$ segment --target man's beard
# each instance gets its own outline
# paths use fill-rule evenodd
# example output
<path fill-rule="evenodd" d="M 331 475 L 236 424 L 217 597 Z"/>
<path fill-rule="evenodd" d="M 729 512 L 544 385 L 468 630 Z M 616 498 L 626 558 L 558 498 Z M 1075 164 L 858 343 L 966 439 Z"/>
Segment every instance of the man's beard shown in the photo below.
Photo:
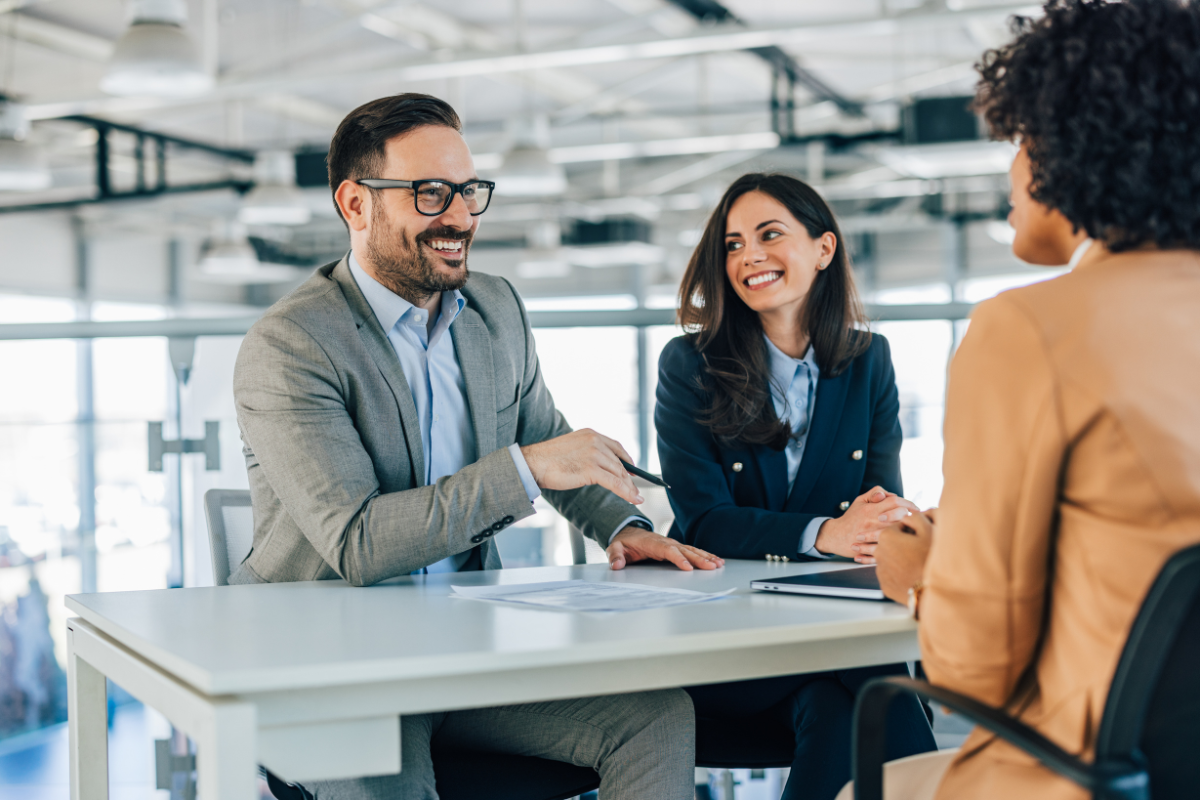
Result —
<path fill-rule="evenodd" d="M 379 204 L 375 204 L 372 213 L 371 233 L 366 244 L 365 255 L 374 268 L 380 283 L 410 302 L 416 304 L 444 291 L 452 291 L 462 288 L 468 280 L 467 255 L 472 239 L 472 232 L 445 227 L 428 228 L 410 239 L 404 229 L 391 223 Z M 422 244 L 435 239 L 462 241 L 462 260 L 452 276 L 440 273 L 435 258 Z"/>

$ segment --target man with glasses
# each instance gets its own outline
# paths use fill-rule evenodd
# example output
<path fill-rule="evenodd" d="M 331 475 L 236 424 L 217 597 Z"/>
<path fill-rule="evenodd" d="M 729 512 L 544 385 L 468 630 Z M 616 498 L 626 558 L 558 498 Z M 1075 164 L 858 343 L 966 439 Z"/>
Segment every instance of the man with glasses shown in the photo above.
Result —
<path fill-rule="evenodd" d="M 273 306 L 247 335 L 240 350 L 233 385 L 250 480 L 255 526 L 253 551 L 229 578 L 232 583 L 333 579 L 365 586 L 398 575 L 500 568 L 494 534 L 533 512 L 532 502 L 542 492 L 563 515 L 606 548 L 613 569 L 643 559 L 668 560 L 685 569 L 719 567 L 721 559 L 656 534 L 634 506 L 642 500 L 620 461 L 633 461 L 619 443 L 590 430 L 570 431 L 543 382 L 526 313 L 511 283 L 466 269 L 468 252 L 495 185 L 478 178 L 456 114 L 445 102 L 426 95 L 407 94 L 375 100 L 351 112 L 335 132 L 327 161 L 334 202 L 350 233 L 352 250 Z M 311 785 L 318 798 L 437 798 L 429 743 L 543 757 L 597 768 L 605 800 L 693 797 L 694 725 L 690 701 L 680 689 L 403 717 L 401 724 L 402 770 L 399 774 Z"/>

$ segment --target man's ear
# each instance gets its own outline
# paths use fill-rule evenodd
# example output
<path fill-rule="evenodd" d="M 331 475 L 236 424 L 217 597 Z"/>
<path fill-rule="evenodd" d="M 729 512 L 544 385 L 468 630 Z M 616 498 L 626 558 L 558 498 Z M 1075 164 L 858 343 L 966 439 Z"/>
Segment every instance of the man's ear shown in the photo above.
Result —
<path fill-rule="evenodd" d="M 362 231 L 367 227 L 370 211 L 370 193 L 366 188 L 350 180 L 344 180 L 334 194 L 334 198 L 347 224 L 352 231 Z"/>

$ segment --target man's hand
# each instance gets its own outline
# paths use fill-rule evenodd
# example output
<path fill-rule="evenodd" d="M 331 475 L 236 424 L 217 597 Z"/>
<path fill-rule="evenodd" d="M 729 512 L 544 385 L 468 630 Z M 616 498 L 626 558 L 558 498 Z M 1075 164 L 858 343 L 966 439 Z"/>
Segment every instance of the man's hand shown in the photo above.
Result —
<path fill-rule="evenodd" d="M 631 526 L 625 528 L 612 537 L 606 553 L 612 570 L 620 570 L 630 563 L 645 560 L 670 561 L 683 571 L 690 571 L 696 567 L 707 570 L 723 567 L 724 560 L 707 552 L 653 532 Z"/>
<path fill-rule="evenodd" d="M 914 514 L 890 526 L 881 532 L 875 555 L 877 562 L 877 575 L 882 589 L 887 597 L 902 604 L 907 603 L 908 590 L 921 582 L 936 528 L 936 508 L 926 512 Z"/>
<path fill-rule="evenodd" d="M 600 485 L 632 504 L 641 504 L 644 500 L 619 460 L 633 463 L 633 459 L 618 442 L 589 429 L 581 429 L 565 435 L 521 448 L 522 453 L 537 485 L 543 489 L 568 490 L 590 485 Z"/>
<path fill-rule="evenodd" d="M 916 505 L 902 497 L 876 486 L 854 500 L 842 517 L 829 520 L 822 524 L 814 546 L 820 553 L 849 557 L 862 564 L 875 564 L 875 553 L 880 531 L 918 509 Z"/>

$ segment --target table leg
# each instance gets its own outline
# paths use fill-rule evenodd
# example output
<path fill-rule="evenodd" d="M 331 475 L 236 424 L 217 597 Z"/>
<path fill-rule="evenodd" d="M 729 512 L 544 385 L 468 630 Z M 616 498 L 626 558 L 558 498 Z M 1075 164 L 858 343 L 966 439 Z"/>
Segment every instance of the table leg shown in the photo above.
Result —
<path fill-rule="evenodd" d="M 70 763 L 70 800 L 108 800 L 107 731 L 107 696 L 105 675 L 75 653 L 74 630 L 68 622 L 67 638 L 68 650 L 68 707 Z"/>
<path fill-rule="evenodd" d="M 214 704 L 211 715 L 203 726 L 204 730 L 196 739 L 197 748 L 198 796 L 201 800 L 257 800 L 257 714 L 253 704 L 231 702 Z"/>

